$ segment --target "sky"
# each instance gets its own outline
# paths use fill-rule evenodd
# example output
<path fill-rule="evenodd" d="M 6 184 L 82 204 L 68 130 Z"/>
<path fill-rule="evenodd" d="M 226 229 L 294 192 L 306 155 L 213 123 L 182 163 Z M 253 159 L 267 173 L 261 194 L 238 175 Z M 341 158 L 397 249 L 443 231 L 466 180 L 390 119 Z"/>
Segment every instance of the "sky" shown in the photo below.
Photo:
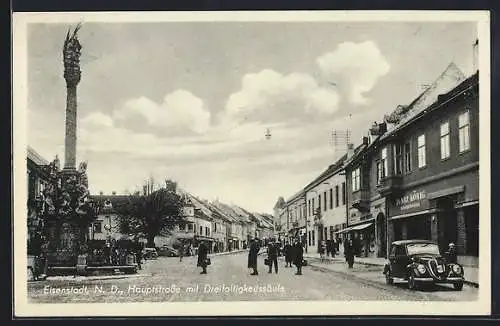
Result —
<path fill-rule="evenodd" d="M 474 23 L 332 22 L 171 22 L 147 23 L 88 23 L 84 24 L 79 33 L 82 46 L 82 76 L 78 92 L 77 162 L 87 160 L 90 193 L 135 192 L 152 175 L 158 183 L 167 178 L 176 180 L 180 187 L 199 197 L 238 205 L 250 211 L 271 213 L 279 196 L 290 197 L 315 178 L 346 151 L 341 138 L 335 146 L 331 133 L 351 130 L 351 143 L 359 144 L 373 122 L 380 121 L 398 105 L 409 103 L 453 61 L 467 76 L 472 73 L 473 61 L 472 44 L 476 36 Z M 64 164 L 64 144 L 66 89 L 63 77 L 62 46 L 69 24 L 31 24 L 28 28 L 28 99 L 27 116 L 28 144 L 49 161 L 58 155 Z M 264 137 L 268 128 L 272 138 Z"/>

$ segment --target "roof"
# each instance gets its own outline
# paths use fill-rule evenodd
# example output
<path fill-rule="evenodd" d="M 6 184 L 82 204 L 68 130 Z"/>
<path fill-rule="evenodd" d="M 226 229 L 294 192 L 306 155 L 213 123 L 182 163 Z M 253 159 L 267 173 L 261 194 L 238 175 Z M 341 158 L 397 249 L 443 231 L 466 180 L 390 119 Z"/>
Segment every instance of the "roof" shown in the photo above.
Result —
<path fill-rule="evenodd" d="M 41 166 L 44 165 L 49 165 L 49 161 L 48 161 L 44 158 L 37 152 L 31 147 L 29 145 L 27 148 L 27 158 L 37 165 Z"/>
<path fill-rule="evenodd" d="M 344 169 L 350 165 L 354 162 L 368 149 L 379 139 L 377 138 L 376 140 L 371 143 L 367 145 L 363 144 L 363 143 L 357 146 L 354 150 L 353 154 L 350 158 L 345 160 L 343 166 Z"/>
<path fill-rule="evenodd" d="M 406 106 L 399 106 L 396 110 L 392 112 L 390 116 L 385 118 L 386 122 L 390 117 L 394 118 L 398 122 L 388 125 L 388 131 L 380 138 L 382 140 L 388 137 L 412 120 L 420 113 L 424 112 L 428 107 L 437 102 L 440 95 L 448 93 L 453 90 L 463 82 L 466 78 L 463 72 L 452 62 L 451 62 L 436 80 L 408 105 Z"/>
<path fill-rule="evenodd" d="M 405 245 L 414 243 L 416 244 L 420 243 L 429 244 L 437 244 L 433 241 L 429 240 L 412 239 L 410 240 L 400 240 L 392 242 L 392 245 Z"/>
<path fill-rule="evenodd" d="M 327 178 L 336 174 L 343 168 L 344 163 L 347 159 L 347 153 L 346 153 L 339 159 L 334 163 L 330 165 L 327 169 L 305 187 L 306 190 L 312 188 Z"/>
<path fill-rule="evenodd" d="M 103 207 L 106 211 L 106 207 L 104 207 L 104 203 L 108 200 L 111 204 L 111 208 L 109 208 L 109 211 L 114 211 L 113 206 L 127 202 L 130 198 L 134 198 L 136 196 L 132 195 L 92 195 L 91 194 L 90 199 L 98 203 L 98 207 L 99 206 Z"/>

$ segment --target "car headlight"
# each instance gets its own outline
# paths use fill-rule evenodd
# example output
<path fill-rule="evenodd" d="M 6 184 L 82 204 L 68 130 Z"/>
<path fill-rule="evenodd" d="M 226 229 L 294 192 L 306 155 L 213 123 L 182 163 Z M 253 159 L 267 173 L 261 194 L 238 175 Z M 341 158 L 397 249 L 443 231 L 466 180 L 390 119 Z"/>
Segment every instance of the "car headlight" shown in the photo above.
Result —
<path fill-rule="evenodd" d="M 420 274 L 424 274 L 426 271 L 426 267 L 424 265 L 420 264 L 417 266 L 417 270 Z"/>
<path fill-rule="evenodd" d="M 452 271 L 457 274 L 460 274 L 462 270 L 462 268 L 458 265 L 452 265 Z"/>

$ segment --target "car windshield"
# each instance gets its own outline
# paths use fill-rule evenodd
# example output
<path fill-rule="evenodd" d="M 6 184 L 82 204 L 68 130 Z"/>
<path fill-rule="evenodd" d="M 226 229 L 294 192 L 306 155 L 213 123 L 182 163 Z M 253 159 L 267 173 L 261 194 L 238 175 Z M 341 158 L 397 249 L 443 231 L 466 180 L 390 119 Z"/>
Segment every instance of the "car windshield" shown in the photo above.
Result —
<path fill-rule="evenodd" d="M 407 244 L 407 247 L 408 255 L 423 254 L 427 254 L 438 255 L 440 254 L 438 246 L 436 244 L 428 243 L 415 243 L 413 244 Z"/>

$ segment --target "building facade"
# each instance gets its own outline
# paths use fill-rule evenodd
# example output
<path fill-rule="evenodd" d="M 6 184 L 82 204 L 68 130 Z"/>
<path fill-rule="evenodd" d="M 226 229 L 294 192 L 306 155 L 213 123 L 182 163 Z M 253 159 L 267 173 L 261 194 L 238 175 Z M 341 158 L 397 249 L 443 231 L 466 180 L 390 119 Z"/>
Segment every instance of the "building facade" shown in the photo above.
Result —
<path fill-rule="evenodd" d="M 287 232 L 286 236 L 288 241 L 292 241 L 294 239 L 299 239 L 306 247 L 306 194 L 304 188 L 286 201 L 284 209 L 286 213 L 286 218 Z"/>
<path fill-rule="evenodd" d="M 479 181 L 478 78 L 478 74 L 466 79 L 452 63 L 439 78 L 409 105 L 399 107 L 380 124 L 375 123 L 370 130 L 370 137 L 365 137 L 357 153 L 353 154 L 346 165 L 348 210 L 346 234 L 356 240 L 358 255 L 385 257 L 390 243 L 395 240 L 408 239 L 427 239 L 436 241 L 444 252 L 450 242 L 456 243 L 460 263 L 477 266 L 479 230 Z"/>
<path fill-rule="evenodd" d="M 321 241 L 325 241 L 340 240 L 340 232 L 345 228 L 347 198 L 346 197 L 346 180 L 343 168 L 343 164 L 346 159 L 347 155 L 345 155 L 336 162 L 330 166 L 319 176 L 315 180 L 305 187 L 306 212 L 307 220 L 307 238 L 305 239 L 307 246 L 319 251 Z"/>

